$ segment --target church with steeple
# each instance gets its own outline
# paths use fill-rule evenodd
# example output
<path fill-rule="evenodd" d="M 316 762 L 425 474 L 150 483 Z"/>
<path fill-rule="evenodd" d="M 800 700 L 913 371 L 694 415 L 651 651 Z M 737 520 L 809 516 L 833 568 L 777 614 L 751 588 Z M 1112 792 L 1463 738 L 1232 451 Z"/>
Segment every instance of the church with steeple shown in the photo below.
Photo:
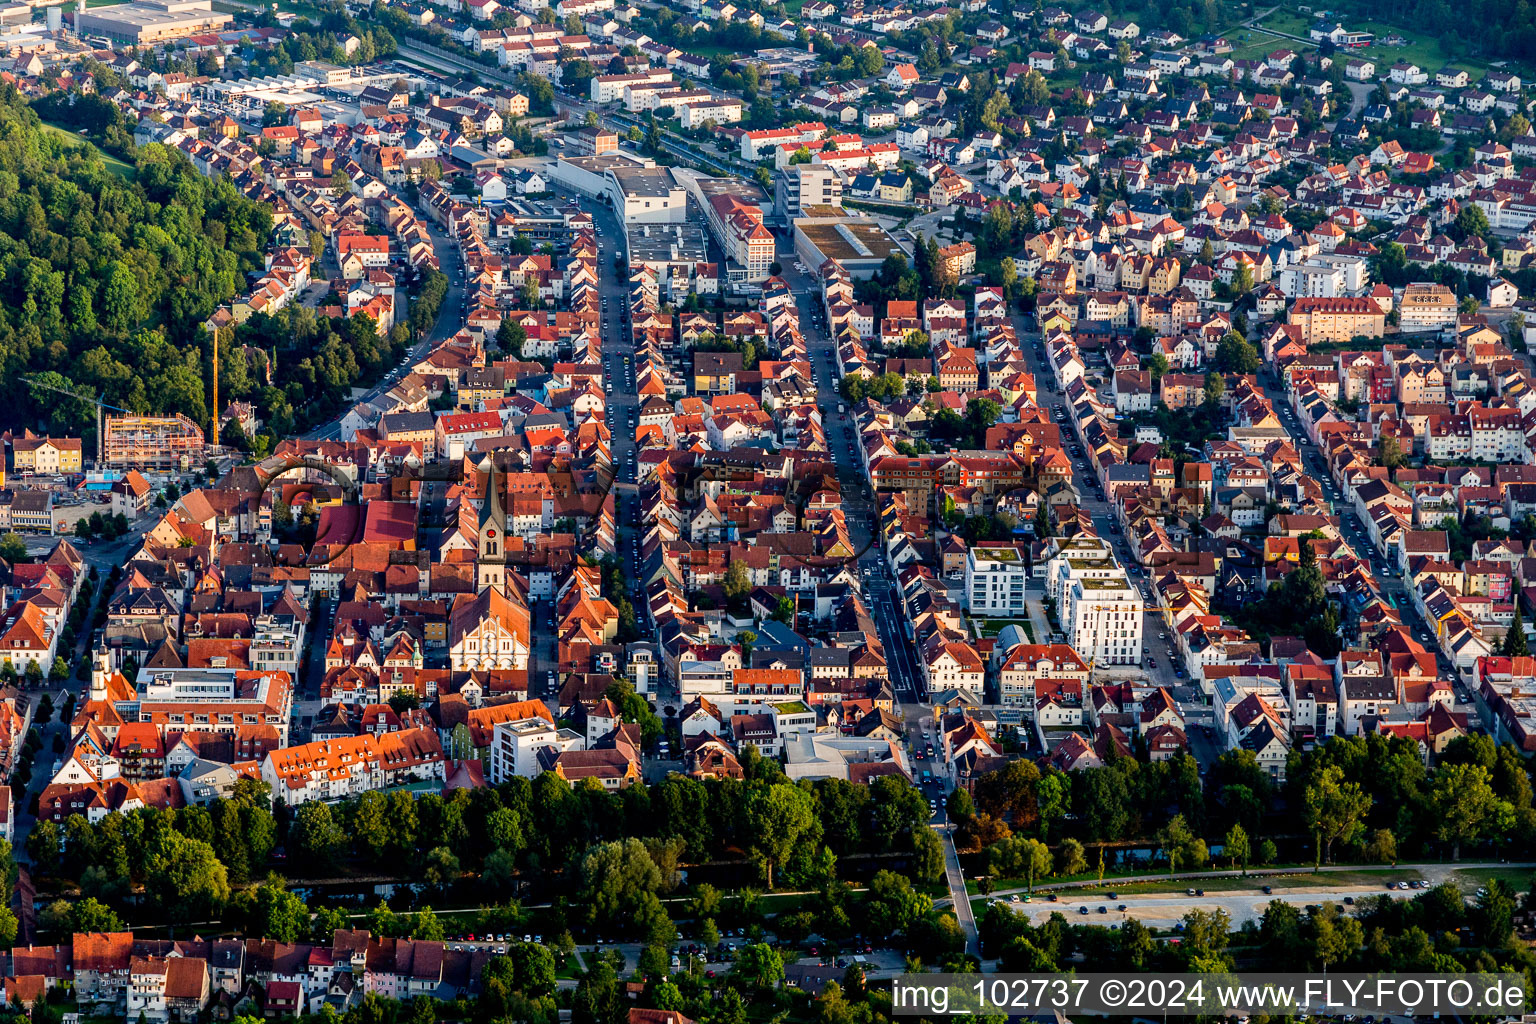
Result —
<path fill-rule="evenodd" d="M 485 498 L 480 506 L 476 576 L 477 591 L 493 589 L 506 594 L 506 558 L 507 516 L 505 508 L 504 482 L 493 455 L 487 459 L 488 472 Z"/>

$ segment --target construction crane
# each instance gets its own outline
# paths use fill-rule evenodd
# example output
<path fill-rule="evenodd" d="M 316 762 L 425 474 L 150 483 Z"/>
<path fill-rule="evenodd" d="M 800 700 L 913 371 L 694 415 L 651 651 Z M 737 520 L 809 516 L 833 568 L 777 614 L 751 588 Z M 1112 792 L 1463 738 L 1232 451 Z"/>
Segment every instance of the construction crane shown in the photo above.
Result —
<path fill-rule="evenodd" d="M 68 396 L 96 407 L 96 466 L 99 471 L 103 460 L 104 429 L 103 410 L 108 409 L 131 415 L 131 411 L 103 402 L 98 398 L 41 382 L 34 378 L 22 377 L 22 381 L 31 387 L 44 389 Z"/>

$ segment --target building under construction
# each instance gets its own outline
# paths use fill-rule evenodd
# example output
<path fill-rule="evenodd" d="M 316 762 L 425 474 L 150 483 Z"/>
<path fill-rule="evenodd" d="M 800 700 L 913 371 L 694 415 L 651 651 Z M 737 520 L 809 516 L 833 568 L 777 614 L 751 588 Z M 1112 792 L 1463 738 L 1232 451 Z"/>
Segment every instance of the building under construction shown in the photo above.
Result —
<path fill-rule="evenodd" d="M 179 414 L 168 416 L 107 416 L 105 422 L 104 460 L 110 467 L 175 470 L 202 466 L 206 451 L 203 431 L 191 420 Z"/>

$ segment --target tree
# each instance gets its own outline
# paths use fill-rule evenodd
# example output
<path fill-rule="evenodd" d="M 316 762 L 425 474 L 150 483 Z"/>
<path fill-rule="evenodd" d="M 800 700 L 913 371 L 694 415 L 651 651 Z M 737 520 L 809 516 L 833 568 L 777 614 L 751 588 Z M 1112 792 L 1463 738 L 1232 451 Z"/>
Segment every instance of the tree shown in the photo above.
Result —
<path fill-rule="evenodd" d="M 1213 408 L 1219 405 L 1225 390 L 1223 378 L 1218 374 L 1213 372 L 1209 372 L 1205 375 L 1203 398 L 1206 407 Z"/>
<path fill-rule="evenodd" d="M 1522 114 L 1517 112 L 1508 119 L 1500 130 L 1499 135 L 1500 140 L 1507 144 L 1511 139 L 1523 136 L 1530 132 L 1531 128 L 1530 121 Z"/>
<path fill-rule="evenodd" d="M 1463 238 L 1474 236 L 1487 236 L 1491 229 L 1486 213 L 1474 203 L 1467 203 L 1462 206 L 1455 219 L 1454 226 Z"/>
<path fill-rule="evenodd" d="M 29 557 L 26 548 L 25 540 L 18 534 L 14 532 L 9 532 L 0 537 L 0 560 L 13 564 L 27 561 Z"/>
<path fill-rule="evenodd" d="M 775 869 L 784 863 L 802 842 L 817 840 L 820 835 L 820 825 L 811 796 L 799 787 L 779 783 L 749 792 L 744 808 L 745 831 L 751 854 L 765 872 L 768 886 L 772 888 Z"/>
<path fill-rule="evenodd" d="M 1246 375 L 1256 373 L 1260 366 L 1260 358 L 1256 349 L 1234 330 L 1226 333 L 1219 344 L 1214 362 L 1216 367 L 1220 372 Z"/>
<path fill-rule="evenodd" d="M 777 599 L 775 609 L 770 617 L 775 621 L 785 624 L 793 624 L 795 605 L 793 600 L 781 594 Z"/>
<path fill-rule="evenodd" d="M 347 836 L 333 818 L 330 806 L 317 800 L 303 803 L 296 813 L 290 831 L 290 841 L 296 851 L 322 868 L 332 867 L 347 843 Z"/>
<path fill-rule="evenodd" d="M 1057 875 L 1068 876 L 1082 874 L 1086 869 L 1086 860 L 1082 844 L 1077 839 L 1069 838 L 1062 841 L 1057 853 Z"/>
<path fill-rule="evenodd" d="M 189 838 L 171 829 L 163 829 L 156 836 L 145 858 L 145 890 L 165 912 L 180 920 L 201 921 L 218 914 L 228 900 L 230 893 L 226 869 L 207 842 Z"/>
<path fill-rule="evenodd" d="M 617 976 L 611 964 L 605 959 L 599 958 L 581 979 L 576 989 L 572 1003 L 572 1024 L 622 1024 L 627 1015 L 624 1007 L 622 994 Z"/>
<path fill-rule="evenodd" d="M 1031 69 L 1019 82 L 1017 87 L 1024 104 L 1039 106 L 1046 104 L 1049 100 L 1050 96 L 1049 84 L 1041 73 L 1035 69 Z"/>
<path fill-rule="evenodd" d="M 1364 792 L 1358 783 L 1344 781 L 1343 769 L 1334 764 L 1325 764 L 1305 789 L 1304 804 L 1307 824 L 1317 838 L 1321 858 L 1331 863 L 1332 844 L 1337 840 L 1350 841 L 1363 826 L 1363 820 L 1373 802 L 1372 797 Z"/>
<path fill-rule="evenodd" d="M 1397 856 L 1397 848 L 1395 836 L 1390 829 L 1380 828 L 1371 831 L 1364 848 L 1364 852 L 1367 858 L 1380 863 L 1396 864 Z"/>
<path fill-rule="evenodd" d="M 1239 260 L 1232 274 L 1231 290 L 1234 295 L 1245 295 L 1253 288 L 1253 276 L 1252 263 L 1247 260 Z"/>
<path fill-rule="evenodd" d="M 870 880 L 866 909 L 871 932 L 887 935 L 903 933 L 932 909 L 932 898 L 913 889 L 908 877 L 883 869 Z"/>
<path fill-rule="evenodd" d="M 990 873 L 1002 877 L 1025 877 L 1031 893 L 1036 876 L 1043 877 L 1049 874 L 1052 866 L 1052 860 L 1049 847 L 1036 839 L 1019 836 L 1013 836 L 989 847 L 987 851 L 987 862 Z"/>
<path fill-rule="evenodd" d="M 498 328 L 496 337 L 498 346 L 507 357 L 518 360 L 522 358 L 523 346 L 526 342 L 526 329 L 519 323 L 509 317 L 503 320 Z"/>
<path fill-rule="evenodd" d="M 722 588 L 733 610 L 744 610 L 746 600 L 752 589 L 751 581 L 744 561 L 739 559 L 731 561 L 722 583 Z"/>
<path fill-rule="evenodd" d="M 766 943 L 756 943 L 744 947 L 738 954 L 732 969 L 732 976 L 754 991 L 768 991 L 784 978 L 784 964 L 778 953 Z"/>
<path fill-rule="evenodd" d="M 1158 845 L 1168 857 L 1170 874 L 1175 873 L 1181 864 L 1187 867 L 1199 867 L 1207 857 L 1205 843 L 1191 832 L 1183 815 L 1179 814 L 1174 816 L 1157 834 Z"/>
<path fill-rule="evenodd" d="M 424 861 L 422 873 L 423 878 L 428 884 L 441 887 L 449 885 L 459 877 L 461 870 L 459 859 L 448 846 L 438 846 L 429 851 Z"/>
<path fill-rule="evenodd" d="M 1444 764 L 1435 772 L 1435 783 L 1428 797 L 1437 840 L 1450 844 L 1453 861 L 1458 860 L 1463 843 L 1477 842 L 1494 830 L 1502 816 L 1508 814 L 1509 806 L 1499 799 L 1492 788 L 1488 769 L 1479 764 Z"/>
<path fill-rule="evenodd" d="M 237 903 L 237 908 L 244 916 L 246 923 L 246 933 L 254 937 L 269 938 L 279 942 L 297 942 L 307 938 L 310 933 L 309 909 L 300 897 L 286 889 L 282 879 L 272 876 L 258 888 L 243 892 Z"/>
<path fill-rule="evenodd" d="M 663 876 L 644 844 L 638 838 L 630 837 L 624 840 L 604 843 L 590 849 L 581 865 L 582 897 L 594 922 L 607 926 L 632 921 L 642 896 L 656 893 L 663 886 Z"/>
<path fill-rule="evenodd" d="M 1509 657 L 1524 657 L 1530 654 L 1527 634 L 1522 620 L 1518 614 L 1514 618 L 1502 644 L 1501 653 Z"/>
<path fill-rule="evenodd" d="M 1386 434 L 1381 437 L 1378 449 L 1377 464 L 1394 471 L 1406 464 L 1406 459 L 1401 445 L 1396 436 L 1390 434 Z"/>
<path fill-rule="evenodd" d="M 26 846 L 27 852 L 33 867 L 33 876 L 54 874 L 58 868 L 63 836 L 59 826 L 50 820 L 44 818 L 37 821 L 27 837 Z"/>
<path fill-rule="evenodd" d="M 1364 935 L 1362 924 L 1358 918 L 1342 914 L 1337 904 L 1326 901 L 1309 912 L 1306 931 L 1310 933 L 1308 944 L 1317 960 L 1325 970 L 1355 954 L 1362 944 Z"/>
<path fill-rule="evenodd" d="M 1223 845 L 1226 854 L 1233 868 L 1241 864 L 1245 874 L 1247 865 L 1251 854 L 1251 847 L 1247 833 L 1240 824 L 1233 824 L 1226 835 Z"/>

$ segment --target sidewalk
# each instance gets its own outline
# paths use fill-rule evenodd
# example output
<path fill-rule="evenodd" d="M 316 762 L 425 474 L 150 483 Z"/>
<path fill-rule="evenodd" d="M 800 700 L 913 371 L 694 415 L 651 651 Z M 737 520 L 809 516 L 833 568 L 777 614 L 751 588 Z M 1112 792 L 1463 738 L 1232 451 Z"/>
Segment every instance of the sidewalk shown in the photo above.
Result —
<path fill-rule="evenodd" d="M 1032 597 L 1026 594 L 1026 604 L 1030 622 L 1035 634 L 1035 643 L 1048 643 L 1050 635 L 1053 631 L 1050 626 L 1041 598 Z"/>

